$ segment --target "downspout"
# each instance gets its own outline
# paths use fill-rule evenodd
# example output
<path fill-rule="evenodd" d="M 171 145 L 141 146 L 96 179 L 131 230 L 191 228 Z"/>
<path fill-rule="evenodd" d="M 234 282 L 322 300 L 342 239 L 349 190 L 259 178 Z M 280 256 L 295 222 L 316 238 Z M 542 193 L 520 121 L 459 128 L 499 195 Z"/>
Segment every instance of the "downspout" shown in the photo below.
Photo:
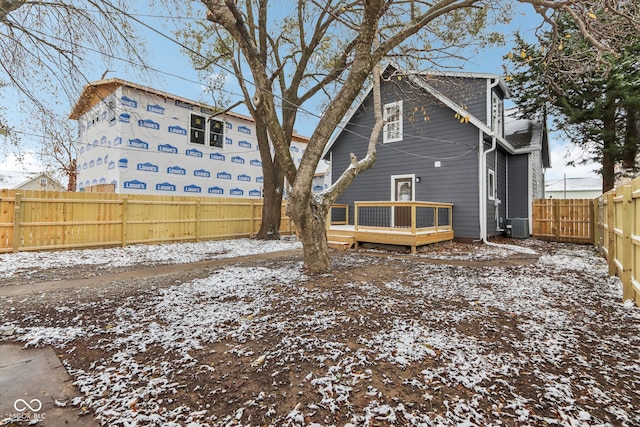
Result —
<path fill-rule="evenodd" d="M 484 193 L 483 189 L 486 185 L 484 181 L 485 175 L 483 172 L 483 167 L 484 149 L 483 132 L 479 130 L 479 134 L 478 136 L 479 140 L 478 163 L 478 180 L 479 186 L 478 190 L 479 194 L 479 217 L 480 239 L 476 241 L 483 241 L 482 237 L 484 234 L 484 230 L 483 213 Z"/>
<path fill-rule="evenodd" d="M 495 230 L 497 232 L 501 232 L 505 230 L 500 227 L 500 205 L 502 204 L 502 200 L 499 196 L 499 176 L 498 172 L 499 164 L 499 152 L 494 157 L 494 165 L 495 183 L 496 189 L 495 193 L 494 208 Z M 506 181 L 506 168 L 505 170 L 505 183 Z"/>
<path fill-rule="evenodd" d="M 483 201 L 482 213 L 483 219 L 481 230 L 481 238 L 484 244 L 489 244 L 487 237 L 487 172 L 487 155 L 492 152 L 496 150 L 497 146 L 497 140 L 494 130 L 492 138 L 492 143 L 491 147 L 487 150 L 483 152 L 482 163 L 482 170 L 481 172 L 483 176 L 483 189 L 481 190 Z M 494 182 L 498 178 L 494 176 Z"/>
<path fill-rule="evenodd" d="M 515 245 L 499 244 L 487 241 L 487 186 L 486 182 L 487 178 L 487 173 L 486 169 L 487 161 L 487 154 L 497 149 L 497 139 L 494 128 L 489 136 L 491 136 L 492 140 L 491 148 L 483 152 L 484 144 L 481 131 L 480 140 L 480 146 L 479 150 L 480 154 L 480 169 L 479 174 L 481 175 L 480 202 L 480 239 L 485 245 L 511 249 L 523 253 L 536 254 L 538 253 L 528 248 L 522 247 Z M 495 79 L 489 87 L 489 103 L 492 119 L 492 89 L 496 87 L 499 83 L 499 79 Z"/>
<path fill-rule="evenodd" d="M 480 224 L 480 240 L 486 244 L 490 244 L 486 241 L 487 235 L 487 173 L 486 169 L 487 159 L 487 154 L 495 150 L 497 145 L 497 141 L 494 128 L 491 133 L 492 145 L 488 150 L 484 151 L 484 139 L 481 131 L 480 133 L 479 150 L 480 162 L 479 168 L 480 184 L 479 194 L 480 200 L 480 210 L 479 214 Z M 492 120 L 493 116 L 493 103 L 492 99 L 493 89 L 499 85 L 499 79 L 495 79 L 488 87 L 487 96 L 487 120 L 493 128 Z"/>

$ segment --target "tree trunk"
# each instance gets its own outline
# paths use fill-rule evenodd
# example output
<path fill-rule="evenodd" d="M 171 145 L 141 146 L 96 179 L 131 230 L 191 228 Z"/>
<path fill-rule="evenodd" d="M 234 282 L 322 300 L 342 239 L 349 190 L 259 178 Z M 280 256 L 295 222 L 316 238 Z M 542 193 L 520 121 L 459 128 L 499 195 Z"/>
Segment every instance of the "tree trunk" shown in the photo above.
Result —
<path fill-rule="evenodd" d="M 607 192 L 615 187 L 615 164 L 617 157 L 617 152 L 618 148 L 616 138 L 616 116 L 615 118 L 616 108 L 614 97 L 609 96 L 603 117 L 603 128 L 602 137 L 603 141 L 602 160 L 603 192 Z"/>
<path fill-rule="evenodd" d="M 68 180 L 67 191 L 76 191 L 77 177 L 77 164 L 75 159 L 71 159 L 68 170 L 67 171 Z"/>
<path fill-rule="evenodd" d="M 639 114 L 637 109 L 633 105 L 628 105 L 626 109 L 626 128 L 624 142 L 622 161 L 625 172 L 633 174 L 636 167 L 636 162 L 640 141 L 638 129 Z"/>
<path fill-rule="evenodd" d="M 263 206 L 261 218 L 261 226 L 254 238 L 261 240 L 280 240 L 281 215 L 284 181 L 284 176 L 282 168 L 275 156 L 272 159 L 267 128 L 260 115 L 254 114 L 256 118 L 256 135 L 262 163 L 263 180 Z"/>
<path fill-rule="evenodd" d="M 320 203 L 313 197 L 298 197 L 292 192 L 287 205 L 287 213 L 293 220 L 297 229 L 303 245 L 303 264 L 304 268 L 308 273 L 313 274 L 322 273 L 330 270 L 331 267 L 326 232 L 326 223 L 328 211 L 328 207 Z"/>
<path fill-rule="evenodd" d="M 268 157 L 263 163 L 263 176 L 264 180 L 263 187 L 263 205 L 260 229 L 254 238 L 262 240 L 276 240 L 280 239 L 281 214 L 281 210 L 283 195 L 283 188 L 284 180 L 282 171 L 277 162 L 273 161 Z M 271 165 L 265 168 L 265 163 L 269 163 Z"/>

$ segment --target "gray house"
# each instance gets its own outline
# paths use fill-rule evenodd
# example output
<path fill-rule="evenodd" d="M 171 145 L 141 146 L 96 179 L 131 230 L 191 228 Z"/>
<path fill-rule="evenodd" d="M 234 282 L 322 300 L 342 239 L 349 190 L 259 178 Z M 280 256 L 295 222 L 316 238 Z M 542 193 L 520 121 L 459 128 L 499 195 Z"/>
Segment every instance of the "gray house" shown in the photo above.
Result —
<path fill-rule="evenodd" d="M 525 120 L 516 117 L 516 110 L 504 110 L 504 100 L 509 97 L 509 90 L 499 75 L 476 73 L 407 72 L 388 65 L 383 73 L 381 89 L 385 126 L 378 144 L 376 164 L 371 169 L 358 176 L 336 202 L 351 205 L 357 201 L 399 201 L 408 200 L 453 203 L 453 228 L 457 239 L 483 239 L 503 233 L 510 218 L 518 218 L 522 225 L 527 217 L 530 234 L 532 200 L 544 197 L 544 169 L 549 167 L 548 139 L 545 119 Z M 365 156 L 369 136 L 374 123 L 372 91 L 370 87 L 361 102 L 350 111 L 327 148 L 325 156 L 331 162 L 331 177 L 335 181 L 350 164 L 349 154 L 354 153 L 359 159 Z"/>

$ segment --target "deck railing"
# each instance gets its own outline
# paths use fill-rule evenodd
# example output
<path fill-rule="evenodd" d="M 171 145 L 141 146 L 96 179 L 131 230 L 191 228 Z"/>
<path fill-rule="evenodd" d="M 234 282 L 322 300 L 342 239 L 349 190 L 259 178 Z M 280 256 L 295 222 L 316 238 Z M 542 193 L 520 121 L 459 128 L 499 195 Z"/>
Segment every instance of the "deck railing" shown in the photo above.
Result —
<path fill-rule="evenodd" d="M 412 201 L 408 202 L 354 202 L 354 230 L 371 229 L 417 233 L 423 232 L 452 231 L 452 210 L 453 204 L 445 203 Z"/>
<path fill-rule="evenodd" d="M 349 204 L 333 204 L 330 209 L 328 225 L 349 225 Z"/>

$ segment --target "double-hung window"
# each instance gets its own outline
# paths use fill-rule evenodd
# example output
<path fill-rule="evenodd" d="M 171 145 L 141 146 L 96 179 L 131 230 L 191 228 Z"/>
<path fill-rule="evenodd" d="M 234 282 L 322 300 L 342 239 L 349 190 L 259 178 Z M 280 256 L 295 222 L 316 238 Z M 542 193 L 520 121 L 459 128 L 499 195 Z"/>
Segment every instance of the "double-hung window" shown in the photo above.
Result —
<path fill-rule="evenodd" d="M 383 116 L 385 122 L 383 130 L 383 143 L 395 142 L 403 140 L 402 101 L 398 101 L 384 105 Z"/>

